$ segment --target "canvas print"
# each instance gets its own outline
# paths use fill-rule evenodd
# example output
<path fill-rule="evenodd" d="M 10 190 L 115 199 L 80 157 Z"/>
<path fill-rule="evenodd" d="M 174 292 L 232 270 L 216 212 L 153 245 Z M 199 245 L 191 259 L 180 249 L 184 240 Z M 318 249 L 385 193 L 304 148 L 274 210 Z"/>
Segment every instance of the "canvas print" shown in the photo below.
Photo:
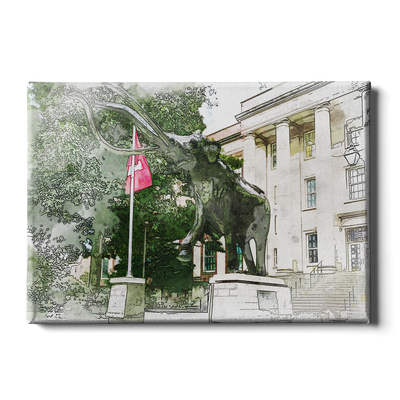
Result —
<path fill-rule="evenodd" d="M 310 81 L 306 82 L 192 83 L 65 83 L 31 82 L 28 86 L 28 257 L 27 320 L 31 323 L 192 323 L 252 322 L 369 322 L 370 286 L 369 276 L 368 211 L 369 175 L 368 152 L 370 117 L 370 82 Z"/>

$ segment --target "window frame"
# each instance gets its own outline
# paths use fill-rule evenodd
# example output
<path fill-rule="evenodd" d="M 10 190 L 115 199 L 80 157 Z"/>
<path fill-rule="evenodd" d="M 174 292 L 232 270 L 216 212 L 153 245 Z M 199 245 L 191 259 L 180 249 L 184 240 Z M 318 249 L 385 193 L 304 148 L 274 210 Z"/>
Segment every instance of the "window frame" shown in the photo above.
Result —
<path fill-rule="evenodd" d="M 316 154 L 315 132 L 315 131 L 316 130 L 310 130 L 312 131 L 305 132 L 303 136 L 304 144 L 304 156 L 305 160 L 315 158 Z M 312 141 L 310 146 L 309 144 L 308 146 L 306 138 L 308 134 L 313 134 L 313 143 Z M 307 149 L 310 148 L 311 148 L 311 155 L 307 156 Z"/>
<path fill-rule="evenodd" d="M 214 250 L 207 250 L 207 245 L 210 245 L 211 242 L 205 242 L 203 246 L 204 251 L 203 258 L 203 272 L 208 273 L 215 273 L 217 269 L 217 252 Z M 214 260 L 214 262 L 210 264 L 214 266 L 216 268 L 212 269 L 207 269 L 207 261 L 213 258 Z M 211 252 L 215 254 L 212 255 L 207 255 L 207 252 Z"/>
<path fill-rule="evenodd" d="M 277 151 L 276 142 L 272 143 L 271 144 L 271 169 L 275 169 L 277 166 Z"/>
<path fill-rule="evenodd" d="M 243 271 L 243 252 L 240 246 L 236 243 L 236 250 L 238 262 L 238 269 L 239 271 Z M 240 253 L 239 251 L 240 249 Z"/>
<path fill-rule="evenodd" d="M 351 129 L 346 131 L 346 147 L 350 146 L 351 143 L 356 146 L 360 145 L 360 140 L 362 136 L 362 128 L 357 128 L 359 129 Z"/>
<path fill-rule="evenodd" d="M 316 177 L 314 176 L 305 179 L 305 195 L 306 209 L 315 209 L 317 206 L 316 200 L 317 192 Z M 310 181 L 314 181 L 314 188 L 313 186 L 314 191 L 310 192 L 309 191 L 309 182 L 312 182 Z M 310 206 L 309 196 L 313 196 L 314 195 L 312 202 L 311 200 L 311 204 Z"/>
<path fill-rule="evenodd" d="M 310 264 L 318 264 L 319 260 L 318 249 L 318 235 L 316 231 L 315 232 L 311 232 L 306 234 L 307 252 L 307 263 Z M 315 246 L 310 246 L 310 238 L 311 240 L 311 243 L 315 243 Z M 312 240 L 311 237 L 315 235 L 315 240 Z M 311 255 L 310 251 L 314 253 Z M 317 259 L 313 261 L 314 257 L 315 258 Z"/>
<path fill-rule="evenodd" d="M 108 269 L 109 265 L 109 259 L 107 258 L 102 258 L 101 273 L 101 278 L 102 280 L 109 279 L 109 267 Z M 104 267 L 105 267 L 104 263 L 107 259 L 107 272 L 105 277 L 104 275 Z"/>
<path fill-rule="evenodd" d="M 363 165 L 364 166 L 360 166 L 352 168 L 347 168 L 346 171 L 347 195 L 348 199 L 350 201 L 355 201 L 362 200 L 366 199 L 366 177 L 365 166 Z M 359 176 L 363 176 L 362 181 L 358 181 L 355 183 L 351 183 L 351 180 L 355 178 L 355 176 L 350 177 L 350 173 L 351 174 L 355 171 L 361 170 L 362 169 L 364 170 L 362 174 L 358 174 L 357 178 L 357 180 Z M 362 186 L 361 190 L 357 190 L 352 192 L 352 188 L 354 188 L 357 186 Z M 357 197 L 352 197 L 352 193 L 353 195 L 356 193 L 362 193 L 362 195 Z"/>

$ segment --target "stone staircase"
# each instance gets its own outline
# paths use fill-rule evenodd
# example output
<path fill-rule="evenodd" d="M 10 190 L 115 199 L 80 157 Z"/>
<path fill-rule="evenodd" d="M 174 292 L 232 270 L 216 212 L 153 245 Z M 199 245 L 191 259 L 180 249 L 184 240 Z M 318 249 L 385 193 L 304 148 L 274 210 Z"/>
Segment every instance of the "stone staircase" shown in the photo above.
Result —
<path fill-rule="evenodd" d="M 282 277 L 290 289 L 293 309 L 294 319 L 299 319 L 304 318 L 308 320 L 311 318 L 327 318 L 330 320 L 347 320 L 357 322 L 366 322 L 368 313 L 368 294 L 366 286 L 366 275 L 360 272 L 356 272 L 338 271 L 339 272 L 326 274 L 313 274 L 293 273 L 287 276 Z"/>

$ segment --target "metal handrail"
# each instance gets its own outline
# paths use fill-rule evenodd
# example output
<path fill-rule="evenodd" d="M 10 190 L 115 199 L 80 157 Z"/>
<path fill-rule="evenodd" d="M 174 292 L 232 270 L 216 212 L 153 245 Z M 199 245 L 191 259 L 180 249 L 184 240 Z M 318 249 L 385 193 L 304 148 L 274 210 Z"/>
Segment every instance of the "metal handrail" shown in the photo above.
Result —
<path fill-rule="evenodd" d="M 323 260 L 321 260 L 313 269 L 310 273 L 310 275 L 317 273 L 318 275 L 318 270 L 320 270 L 320 275 L 322 275 L 322 264 Z"/>
<path fill-rule="evenodd" d="M 208 311 L 209 299 L 209 292 L 207 292 L 203 298 L 204 299 L 205 297 L 205 303 L 202 304 L 202 300 L 200 299 L 199 311 L 200 313 L 205 311 L 206 312 Z"/>

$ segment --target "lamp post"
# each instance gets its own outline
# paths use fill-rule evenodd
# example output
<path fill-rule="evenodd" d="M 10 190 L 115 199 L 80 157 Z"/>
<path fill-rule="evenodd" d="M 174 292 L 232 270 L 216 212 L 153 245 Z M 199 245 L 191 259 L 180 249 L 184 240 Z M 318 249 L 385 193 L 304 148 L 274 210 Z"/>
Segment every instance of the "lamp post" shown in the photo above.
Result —
<path fill-rule="evenodd" d="M 145 269 L 146 251 L 146 244 L 147 228 L 149 225 L 149 221 L 145 221 L 144 224 L 144 243 L 143 260 L 143 279 L 145 279 Z"/>
<path fill-rule="evenodd" d="M 349 166 L 355 166 L 358 162 L 360 158 L 360 154 L 356 147 L 358 144 L 354 145 L 352 141 L 351 141 L 348 147 L 346 148 L 344 153 L 343 156 L 347 162 Z"/>

